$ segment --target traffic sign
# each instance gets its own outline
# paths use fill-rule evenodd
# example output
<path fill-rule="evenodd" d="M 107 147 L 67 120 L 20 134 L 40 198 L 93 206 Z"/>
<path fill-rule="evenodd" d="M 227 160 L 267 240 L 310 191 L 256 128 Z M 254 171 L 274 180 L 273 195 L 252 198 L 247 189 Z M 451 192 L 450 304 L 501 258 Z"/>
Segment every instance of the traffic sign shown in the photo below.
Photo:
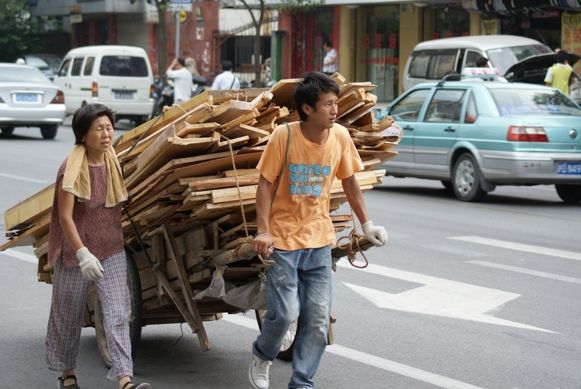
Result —
<path fill-rule="evenodd" d="M 181 11 L 191 12 L 192 8 L 192 0 L 171 0 L 169 4 L 169 9 L 174 12 Z"/>

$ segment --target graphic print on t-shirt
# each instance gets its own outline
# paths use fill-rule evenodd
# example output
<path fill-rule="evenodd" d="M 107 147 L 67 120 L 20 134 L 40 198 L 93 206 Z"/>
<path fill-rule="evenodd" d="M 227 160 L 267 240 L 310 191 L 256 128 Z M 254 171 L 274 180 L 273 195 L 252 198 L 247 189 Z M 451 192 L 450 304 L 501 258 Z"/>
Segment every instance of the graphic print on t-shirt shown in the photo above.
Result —
<path fill-rule="evenodd" d="M 319 197 L 323 191 L 324 181 L 329 179 L 331 172 L 331 166 L 327 165 L 323 166 L 319 164 L 299 164 L 291 163 L 288 165 L 289 175 L 289 192 L 291 196 L 308 196 Z"/>

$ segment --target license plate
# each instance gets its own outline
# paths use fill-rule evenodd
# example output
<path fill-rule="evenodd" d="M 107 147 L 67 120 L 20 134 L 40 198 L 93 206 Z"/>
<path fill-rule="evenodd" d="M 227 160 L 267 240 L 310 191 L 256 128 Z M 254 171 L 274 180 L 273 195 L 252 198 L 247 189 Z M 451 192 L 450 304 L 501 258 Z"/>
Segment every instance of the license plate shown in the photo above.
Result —
<path fill-rule="evenodd" d="M 15 102 L 30 103 L 38 103 L 39 101 L 39 95 L 34 93 L 19 93 L 15 94 Z"/>
<path fill-rule="evenodd" d="M 133 91 L 116 91 L 115 90 L 114 95 L 116 99 L 129 100 L 133 99 L 134 93 Z"/>
<path fill-rule="evenodd" d="M 559 162 L 561 163 L 557 163 L 557 167 L 556 170 L 557 174 L 564 175 L 581 175 L 581 162 Z"/>

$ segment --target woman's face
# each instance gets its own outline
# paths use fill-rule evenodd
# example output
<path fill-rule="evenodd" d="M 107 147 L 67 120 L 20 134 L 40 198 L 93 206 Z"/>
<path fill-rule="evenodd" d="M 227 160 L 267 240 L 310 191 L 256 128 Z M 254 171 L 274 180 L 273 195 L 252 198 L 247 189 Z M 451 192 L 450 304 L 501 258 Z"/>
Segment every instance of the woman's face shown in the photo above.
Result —
<path fill-rule="evenodd" d="M 111 147 L 114 135 L 114 129 L 110 119 L 106 116 L 100 116 L 94 119 L 84 139 L 84 145 L 89 151 L 103 153 L 107 151 Z"/>

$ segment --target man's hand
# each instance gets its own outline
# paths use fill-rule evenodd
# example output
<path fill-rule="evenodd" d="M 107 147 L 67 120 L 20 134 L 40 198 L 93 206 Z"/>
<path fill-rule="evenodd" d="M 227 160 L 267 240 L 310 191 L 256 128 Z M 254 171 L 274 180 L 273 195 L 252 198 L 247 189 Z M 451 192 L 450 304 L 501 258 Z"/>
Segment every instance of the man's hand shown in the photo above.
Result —
<path fill-rule="evenodd" d="M 371 243 L 377 247 L 383 246 L 387 242 L 388 236 L 386 231 L 384 227 L 380 226 L 375 226 L 372 221 L 368 221 L 362 225 L 362 229 L 365 236 Z"/>
<path fill-rule="evenodd" d="M 103 272 L 104 270 L 100 262 L 86 247 L 82 247 L 74 254 L 79 261 L 79 265 L 82 273 L 85 278 L 92 281 L 96 281 L 103 276 Z"/>
<path fill-rule="evenodd" d="M 252 242 L 253 246 L 253 249 L 261 256 L 266 259 L 272 254 L 273 250 L 273 245 L 272 236 L 268 233 L 258 233 Z"/>

